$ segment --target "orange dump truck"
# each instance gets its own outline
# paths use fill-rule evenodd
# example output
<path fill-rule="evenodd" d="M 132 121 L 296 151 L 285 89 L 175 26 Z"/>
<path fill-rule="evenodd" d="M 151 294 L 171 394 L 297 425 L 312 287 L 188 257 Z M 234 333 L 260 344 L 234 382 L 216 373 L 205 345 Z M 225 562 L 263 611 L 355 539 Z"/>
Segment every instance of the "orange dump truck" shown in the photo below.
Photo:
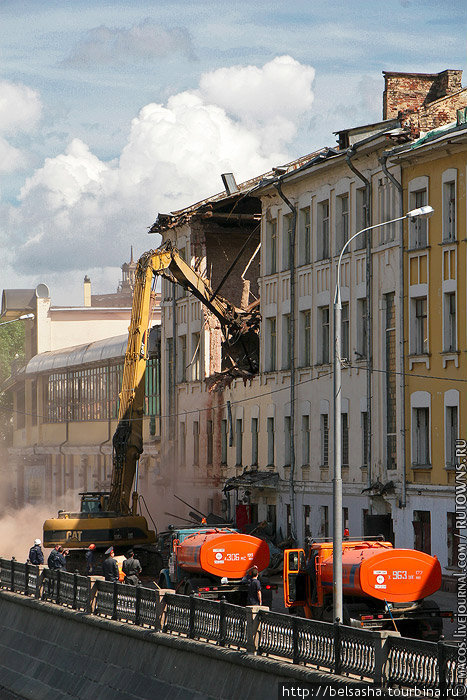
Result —
<path fill-rule="evenodd" d="M 269 548 L 266 542 L 250 535 L 243 534 L 231 528 L 204 526 L 175 529 L 166 534 L 160 546 L 160 552 L 168 565 L 160 571 L 159 584 L 160 588 L 174 588 L 176 592 L 188 595 L 192 593 L 212 599 L 224 597 L 227 601 L 242 605 L 246 604 L 246 599 L 248 584 L 243 580 L 253 566 L 257 566 L 259 572 L 263 572 L 269 565 Z M 264 605 L 270 605 L 272 594 L 272 586 L 266 578 L 260 575 Z"/>
<path fill-rule="evenodd" d="M 396 630 L 405 636 L 436 641 L 442 633 L 443 617 L 453 617 L 451 612 L 441 612 L 436 603 L 426 599 L 441 588 L 441 569 L 438 559 L 419 551 L 404 549 L 394 549 L 390 541 L 370 540 L 343 541 L 342 552 L 342 586 L 344 602 L 344 624 L 372 629 L 383 629 Z M 286 550 L 284 556 L 284 593 L 285 605 L 290 608 L 302 608 L 306 617 L 332 622 L 333 606 L 333 542 L 312 542 L 307 560 L 303 549 Z"/>

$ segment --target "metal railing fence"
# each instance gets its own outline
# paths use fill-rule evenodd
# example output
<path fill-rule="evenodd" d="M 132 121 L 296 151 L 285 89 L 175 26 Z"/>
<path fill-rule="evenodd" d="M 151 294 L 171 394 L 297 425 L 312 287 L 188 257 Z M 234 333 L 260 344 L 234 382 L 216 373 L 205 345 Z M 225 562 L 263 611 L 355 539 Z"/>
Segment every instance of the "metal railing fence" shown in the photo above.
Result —
<path fill-rule="evenodd" d="M 382 687 L 437 689 L 442 693 L 459 685 L 456 645 L 442 641 L 435 643 L 399 637 L 398 633 L 371 631 L 272 612 L 265 608 L 241 607 L 222 601 L 207 600 L 197 596 L 184 596 L 167 591 L 107 582 L 99 577 L 88 577 L 64 571 L 53 571 L 46 567 L 20 563 L 14 560 L 0 559 L 0 588 L 79 611 L 155 630 L 232 648 L 282 661 L 286 660 L 338 675 L 366 680 Z"/>

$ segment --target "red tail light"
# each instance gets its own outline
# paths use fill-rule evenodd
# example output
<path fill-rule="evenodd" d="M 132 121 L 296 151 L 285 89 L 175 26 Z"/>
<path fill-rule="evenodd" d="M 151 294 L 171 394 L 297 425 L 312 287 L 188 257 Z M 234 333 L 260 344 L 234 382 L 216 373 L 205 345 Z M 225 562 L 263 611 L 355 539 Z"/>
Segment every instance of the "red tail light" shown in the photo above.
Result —
<path fill-rule="evenodd" d="M 268 590 L 272 588 L 271 587 L 269 584 L 264 587 Z"/>
<path fill-rule="evenodd" d="M 373 615 L 363 615 L 365 616 L 361 616 L 361 620 L 363 621 L 364 620 L 371 620 L 373 619 Z"/>

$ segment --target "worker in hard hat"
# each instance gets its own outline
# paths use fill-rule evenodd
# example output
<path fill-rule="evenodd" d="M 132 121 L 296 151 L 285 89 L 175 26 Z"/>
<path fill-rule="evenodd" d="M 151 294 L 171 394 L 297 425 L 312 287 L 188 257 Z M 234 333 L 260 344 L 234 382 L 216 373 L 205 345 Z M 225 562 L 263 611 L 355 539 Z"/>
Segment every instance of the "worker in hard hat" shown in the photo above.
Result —
<path fill-rule="evenodd" d="M 43 552 L 41 546 L 41 539 L 37 538 L 34 542 L 33 546 L 30 548 L 28 558 L 29 563 L 36 565 L 40 565 L 44 564 L 44 557 Z"/>
<path fill-rule="evenodd" d="M 85 553 L 86 567 L 86 575 L 92 575 L 94 570 L 94 552 L 96 545 L 91 543 Z"/>

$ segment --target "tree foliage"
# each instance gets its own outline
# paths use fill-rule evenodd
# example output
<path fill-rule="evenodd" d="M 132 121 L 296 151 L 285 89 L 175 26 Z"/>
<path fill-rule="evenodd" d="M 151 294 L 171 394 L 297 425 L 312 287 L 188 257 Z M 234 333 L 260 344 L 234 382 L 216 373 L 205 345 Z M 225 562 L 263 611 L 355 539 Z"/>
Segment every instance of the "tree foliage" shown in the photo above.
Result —
<path fill-rule="evenodd" d="M 2 386 L 6 379 L 11 375 L 13 364 L 21 366 L 24 355 L 24 325 L 21 321 L 17 323 L 10 323 L 0 327 L 0 444 L 6 444 L 10 430 L 12 410 L 12 399 L 9 393 L 2 390 Z"/>

